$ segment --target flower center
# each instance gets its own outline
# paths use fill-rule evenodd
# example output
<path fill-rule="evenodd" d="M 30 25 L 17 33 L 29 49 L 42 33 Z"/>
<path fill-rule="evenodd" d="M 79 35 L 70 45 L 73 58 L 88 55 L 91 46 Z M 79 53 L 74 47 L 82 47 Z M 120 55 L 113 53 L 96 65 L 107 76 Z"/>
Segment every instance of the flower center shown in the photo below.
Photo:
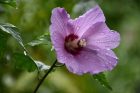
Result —
<path fill-rule="evenodd" d="M 79 40 L 77 35 L 73 34 L 71 34 L 65 37 L 65 39 L 64 48 L 65 46 L 66 51 L 74 55 L 80 54 L 79 53 L 82 49 L 82 48 L 86 46 L 86 40 L 85 39 L 81 39 Z"/>

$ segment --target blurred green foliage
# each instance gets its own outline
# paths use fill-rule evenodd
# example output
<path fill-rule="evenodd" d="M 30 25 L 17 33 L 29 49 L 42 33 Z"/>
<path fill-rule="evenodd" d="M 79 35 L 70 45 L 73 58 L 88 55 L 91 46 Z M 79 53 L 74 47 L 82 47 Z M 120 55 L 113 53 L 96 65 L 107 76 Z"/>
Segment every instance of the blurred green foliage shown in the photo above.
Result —
<path fill-rule="evenodd" d="M 16 0 L 0 0 L 1 5 L 2 4 L 6 4 L 11 6 L 16 7 Z"/>
<path fill-rule="evenodd" d="M 80 76 L 73 74 L 67 71 L 66 67 L 59 68 L 50 74 L 38 91 L 38 93 L 140 93 L 140 51 L 140 41 L 139 43 L 140 37 L 140 0 L 96 0 L 101 7 L 106 17 L 106 22 L 111 29 L 118 31 L 121 35 L 121 43 L 119 47 L 115 51 L 119 59 L 117 67 L 111 72 L 106 73 L 112 87 L 113 87 L 113 91 L 110 91 L 103 87 L 101 87 L 99 83 L 94 80 L 92 76 L 88 75 L 88 74 Z M 10 23 L 16 25 L 20 30 L 21 36 L 23 39 L 23 43 L 27 46 L 25 46 L 29 52 L 35 60 L 39 60 L 43 62 L 48 65 L 52 64 L 55 59 L 55 55 L 54 51 L 50 52 L 51 46 L 47 45 L 40 45 L 32 47 L 28 45 L 29 42 L 41 36 L 39 35 L 47 34 L 49 30 L 51 12 L 53 8 L 58 7 L 64 7 L 68 12 L 71 16 L 73 18 L 77 17 L 95 5 L 95 0 L 17 0 L 17 8 L 14 8 L 5 4 L 0 4 L 0 23 Z M 12 59 L 13 55 L 18 52 L 23 53 L 23 50 L 17 42 L 16 40 L 11 37 L 11 36 L 0 31 L 0 93 L 32 93 L 38 81 L 37 71 L 31 73 L 21 70 L 17 69 L 13 64 L 14 63 Z"/>

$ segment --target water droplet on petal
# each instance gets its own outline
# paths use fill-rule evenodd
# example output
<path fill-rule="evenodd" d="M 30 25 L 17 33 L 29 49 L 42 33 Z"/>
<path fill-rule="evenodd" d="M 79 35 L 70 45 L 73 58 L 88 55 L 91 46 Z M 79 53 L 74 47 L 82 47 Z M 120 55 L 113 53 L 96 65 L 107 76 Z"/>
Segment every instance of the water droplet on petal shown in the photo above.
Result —
<path fill-rule="evenodd" d="M 76 29 L 79 30 L 80 28 L 78 25 Z"/>

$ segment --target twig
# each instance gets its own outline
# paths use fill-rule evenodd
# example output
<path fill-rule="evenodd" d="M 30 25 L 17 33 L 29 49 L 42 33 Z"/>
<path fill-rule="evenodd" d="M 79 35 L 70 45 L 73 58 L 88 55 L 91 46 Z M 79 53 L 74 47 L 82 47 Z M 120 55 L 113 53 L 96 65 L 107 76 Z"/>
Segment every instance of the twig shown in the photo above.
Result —
<path fill-rule="evenodd" d="M 54 68 L 56 63 L 57 63 L 57 60 L 55 60 L 55 61 L 51 67 L 44 76 L 40 81 L 35 89 L 33 93 L 36 93 L 39 88 L 45 79 L 53 69 Z"/>

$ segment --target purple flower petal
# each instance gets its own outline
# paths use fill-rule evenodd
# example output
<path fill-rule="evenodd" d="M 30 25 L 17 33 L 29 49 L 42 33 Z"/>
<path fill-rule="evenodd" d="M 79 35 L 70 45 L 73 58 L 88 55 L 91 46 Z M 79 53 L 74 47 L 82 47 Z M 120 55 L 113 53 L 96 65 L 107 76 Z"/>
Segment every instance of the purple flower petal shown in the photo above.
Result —
<path fill-rule="evenodd" d="M 109 69 L 107 70 L 112 70 L 117 64 L 118 59 L 112 50 L 106 50 L 100 49 L 102 50 L 99 50 L 97 55 L 99 56 L 101 60 L 103 60 L 106 65 L 106 67 Z"/>
<path fill-rule="evenodd" d="M 110 49 L 103 49 L 93 45 L 88 45 L 87 44 L 86 49 L 91 49 L 89 50 L 94 51 L 102 53 L 113 58 L 118 59 L 114 52 Z"/>
<path fill-rule="evenodd" d="M 87 73 L 96 74 L 104 71 L 111 70 L 112 70 L 113 67 L 116 66 L 117 61 L 118 60 L 110 56 L 105 54 L 102 51 L 101 53 L 97 51 L 87 50 L 85 50 L 81 52 L 81 54 L 72 58 L 68 58 L 66 63 L 65 63 L 70 72 L 71 72 L 81 75 L 79 74 Z"/>
<path fill-rule="evenodd" d="M 97 34 L 97 33 L 101 33 L 110 32 L 110 30 L 104 22 L 98 22 L 94 24 L 85 32 L 83 34 L 81 37 L 81 38 L 85 38 L 85 39 L 89 37 Z"/>
<path fill-rule="evenodd" d="M 119 45 L 120 41 L 120 37 L 119 33 L 118 33 L 115 31 L 106 32 L 102 31 L 103 32 L 99 31 L 99 33 L 93 34 L 87 38 L 87 44 L 90 45 L 96 46 L 101 48 L 104 49 L 111 49 L 115 48 Z"/>
<path fill-rule="evenodd" d="M 105 22 L 105 18 L 103 13 L 99 6 L 97 4 L 95 7 L 91 9 L 83 15 L 76 19 L 72 21 L 72 22 L 75 27 L 75 34 L 78 34 L 80 36 L 90 27 L 94 24 L 98 22 Z"/>
<path fill-rule="evenodd" d="M 69 17 L 66 11 L 62 8 L 55 8 L 54 10 L 53 8 L 51 19 L 51 24 L 52 22 L 51 26 L 50 31 L 51 29 L 51 33 L 56 33 L 54 32 L 60 33 L 64 38 L 67 33 L 67 23 L 69 19 Z"/>
<path fill-rule="evenodd" d="M 73 31 L 73 27 L 71 23 L 68 22 L 69 18 L 69 17 L 66 11 L 62 8 L 55 8 L 54 10 L 53 8 L 51 19 L 51 23 L 52 23 L 50 27 L 50 32 L 51 30 L 50 35 L 51 33 L 51 39 L 53 44 L 56 51 L 56 53 L 59 49 L 63 49 L 64 47 L 64 42 L 65 36 L 69 33 Z"/>

